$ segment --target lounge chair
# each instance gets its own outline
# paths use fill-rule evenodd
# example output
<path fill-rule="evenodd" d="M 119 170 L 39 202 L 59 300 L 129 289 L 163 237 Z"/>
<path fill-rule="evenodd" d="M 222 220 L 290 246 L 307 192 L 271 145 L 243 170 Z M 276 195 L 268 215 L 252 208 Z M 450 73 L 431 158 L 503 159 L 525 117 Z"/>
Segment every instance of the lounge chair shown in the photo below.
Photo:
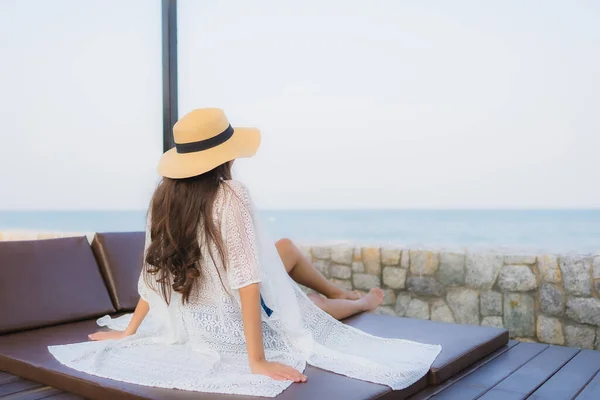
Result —
<path fill-rule="evenodd" d="M 47 346 L 86 341 L 88 334 L 97 330 L 96 319 L 106 314 L 117 315 L 132 311 L 137 303 L 137 281 L 142 260 L 144 241 L 144 232 L 125 233 L 96 233 L 91 246 L 85 236 L 53 239 L 0 242 L 0 370 L 36 382 L 93 399 L 253 399 L 247 396 L 219 395 L 148 387 L 100 378 L 70 369 L 58 363 L 48 351 Z M 504 329 L 453 324 L 365 313 L 348 319 L 345 323 L 379 336 L 416 340 L 422 342 L 442 345 L 443 349 L 427 375 L 409 388 L 401 391 L 393 391 L 387 386 L 357 380 L 309 366 L 306 371 L 309 381 L 305 384 L 294 384 L 276 398 L 283 399 L 403 399 L 430 386 L 440 385 L 474 363 L 508 344 L 508 332 Z"/>

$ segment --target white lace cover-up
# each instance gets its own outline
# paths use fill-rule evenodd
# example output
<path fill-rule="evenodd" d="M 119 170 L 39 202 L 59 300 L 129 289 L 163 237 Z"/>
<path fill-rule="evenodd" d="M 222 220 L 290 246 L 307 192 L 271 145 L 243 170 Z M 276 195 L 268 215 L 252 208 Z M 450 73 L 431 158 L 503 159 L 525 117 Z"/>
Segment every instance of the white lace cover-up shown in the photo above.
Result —
<path fill-rule="evenodd" d="M 260 228 L 247 189 L 238 181 L 225 181 L 218 192 L 213 218 L 221 229 L 227 253 L 227 269 L 207 256 L 202 259 L 201 275 L 187 303 L 182 305 L 181 294 L 172 292 L 169 306 L 155 290 L 147 285 L 141 273 L 138 285 L 139 295 L 150 304 L 150 311 L 135 335 L 123 339 L 52 346 L 48 349 L 58 361 L 71 368 L 97 376 L 135 384 L 204 392 L 274 397 L 290 385 L 292 381 L 277 381 L 265 376 L 252 374 L 249 366 L 238 289 L 258 282 L 265 304 L 273 311 L 270 317 L 262 311 L 263 339 L 267 360 L 285 363 L 302 372 L 307 364 L 358 379 L 387 385 L 394 389 L 403 389 L 424 376 L 441 350 L 440 346 L 398 339 L 379 338 L 339 322 L 318 308 L 286 273 L 273 243 Z M 106 316 L 98 320 L 99 325 L 123 331 L 131 318 L 130 314 L 114 319 Z M 199 237 L 203 250 L 205 241 Z M 150 243 L 147 232 L 146 247 Z M 213 244 L 213 254 L 218 254 Z"/>

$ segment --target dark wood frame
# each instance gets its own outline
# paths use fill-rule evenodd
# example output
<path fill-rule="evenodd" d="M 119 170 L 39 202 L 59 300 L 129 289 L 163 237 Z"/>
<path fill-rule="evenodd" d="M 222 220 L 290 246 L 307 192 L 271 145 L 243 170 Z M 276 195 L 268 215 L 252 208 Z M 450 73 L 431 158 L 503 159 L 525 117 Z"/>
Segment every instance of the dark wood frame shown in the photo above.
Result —
<path fill-rule="evenodd" d="M 166 151 L 175 146 L 173 139 L 172 132 L 172 128 L 178 117 L 178 84 L 177 41 L 177 0 L 162 0 L 162 72 L 163 94 L 163 151 Z"/>

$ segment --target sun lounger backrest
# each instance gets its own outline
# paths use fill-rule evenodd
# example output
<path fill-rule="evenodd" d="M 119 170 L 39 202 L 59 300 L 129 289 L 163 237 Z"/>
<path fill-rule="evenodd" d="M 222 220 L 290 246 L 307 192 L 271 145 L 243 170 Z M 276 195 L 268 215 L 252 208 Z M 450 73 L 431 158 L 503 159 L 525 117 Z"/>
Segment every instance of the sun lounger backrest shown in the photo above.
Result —
<path fill-rule="evenodd" d="M 58 324 L 101 316 L 115 311 L 110 299 L 107 289 L 87 239 L 83 237 L 60 238 L 44 240 L 0 241 L 0 334 Z"/>
<path fill-rule="evenodd" d="M 114 305 L 117 311 L 130 311 L 134 310 L 139 298 L 137 284 L 143 263 L 145 232 L 120 232 L 118 233 L 97 233 L 92 243 L 94 254 L 100 267 Z"/>

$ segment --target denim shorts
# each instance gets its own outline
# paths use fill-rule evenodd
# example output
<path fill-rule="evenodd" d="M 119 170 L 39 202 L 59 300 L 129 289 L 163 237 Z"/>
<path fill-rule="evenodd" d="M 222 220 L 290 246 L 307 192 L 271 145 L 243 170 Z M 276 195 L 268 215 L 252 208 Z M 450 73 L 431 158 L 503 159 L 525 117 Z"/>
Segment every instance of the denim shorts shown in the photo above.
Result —
<path fill-rule="evenodd" d="M 263 308 L 267 315 L 268 316 L 270 317 L 273 312 L 265 303 L 261 294 L 260 299 L 262 308 Z"/>

